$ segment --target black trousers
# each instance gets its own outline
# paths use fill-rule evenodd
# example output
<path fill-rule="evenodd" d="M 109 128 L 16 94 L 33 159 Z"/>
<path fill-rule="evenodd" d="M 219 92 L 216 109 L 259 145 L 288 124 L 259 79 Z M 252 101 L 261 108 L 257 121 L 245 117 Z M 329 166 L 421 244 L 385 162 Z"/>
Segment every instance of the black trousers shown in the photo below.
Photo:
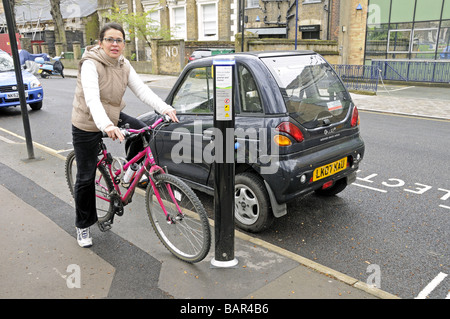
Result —
<path fill-rule="evenodd" d="M 86 228 L 91 226 L 97 222 L 96 200 L 95 191 L 95 179 L 97 162 L 98 146 L 102 138 L 102 132 L 89 132 L 81 130 L 72 125 L 72 131 L 73 143 L 77 165 L 77 171 L 76 182 L 74 188 L 75 210 L 76 211 L 75 226 L 79 228 Z M 118 126 L 120 127 L 128 123 L 131 129 L 139 129 L 147 125 L 143 122 L 133 117 L 127 115 L 121 112 Z M 127 157 L 129 159 L 135 156 L 142 148 L 142 144 L 136 145 L 130 151 Z"/>

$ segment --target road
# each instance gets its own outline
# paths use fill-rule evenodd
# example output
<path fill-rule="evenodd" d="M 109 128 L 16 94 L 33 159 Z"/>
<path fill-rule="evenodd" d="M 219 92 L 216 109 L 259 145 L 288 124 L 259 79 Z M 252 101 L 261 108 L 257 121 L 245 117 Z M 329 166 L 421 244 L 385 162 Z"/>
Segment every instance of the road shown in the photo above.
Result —
<path fill-rule="evenodd" d="M 361 133 L 366 143 L 366 155 L 361 165 L 357 181 L 336 197 L 324 198 L 310 195 L 289 204 L 288 216 L 275 220 L 270 230 L 254 236 L 363 281 L 377 284 L 381 289 L 404 298 L 414 298 L 426 292 L 430 299 L 448 299 L 450 284 L 449 253 L 450 223 L 450 175 L 448 161 L 450 157 L 450 123 L 446 121 L 368 112 L 361 112 Z M 53 78 L 42 81 L 45 93 L 45 101 L 42 110 L 29 112 L 33 141 L 54 149 L 64 156 L 71 148 L 70 113 L 76 79 L 63 79 Z M 0 127 L 23 137 L 23 126 L 19 108 L 0 109 Z M 125 98 L 128 105 L 126 112 L 135 116 L 146 112 L 150 109 L 128 92 Z M 205 206 L 210 213 L 213 207 L 213 197 L 200 194 Z M 157 94 L 164 97 L 168 94 L 168 88 L 152 87 Z M 112 153 L 122 152 L 122 146 L 114 143 Z"/>

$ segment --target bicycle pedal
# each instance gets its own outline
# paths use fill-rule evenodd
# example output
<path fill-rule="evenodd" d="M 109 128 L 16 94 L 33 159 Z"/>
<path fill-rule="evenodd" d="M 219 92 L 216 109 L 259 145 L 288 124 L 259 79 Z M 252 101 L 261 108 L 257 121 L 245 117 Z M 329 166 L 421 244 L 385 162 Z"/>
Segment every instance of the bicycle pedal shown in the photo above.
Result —
<path fill-rule="evenodd" d="M 98 226 L 100 230 L 100 231 L 105 232 L 111 229 L 112 228 L 112 224 L 110 222 L 106 222 L 100 223 L 102 222 L 98 222 Z"/>
<path fill-rule="evenodd" d="M 139 182 L 137 186 L 140 188 L 145 189 L 147 187 L 148 183 L 148 181 L 144 181 L 146 182 Z"/>

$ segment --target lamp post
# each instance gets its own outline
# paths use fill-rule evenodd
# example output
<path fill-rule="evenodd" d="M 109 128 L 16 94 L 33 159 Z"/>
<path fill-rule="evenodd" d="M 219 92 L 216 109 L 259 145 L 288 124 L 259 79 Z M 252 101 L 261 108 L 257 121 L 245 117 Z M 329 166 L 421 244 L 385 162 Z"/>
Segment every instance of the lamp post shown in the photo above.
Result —
<path fill-rule="evenodd" d="M 29 121 L 25 92 L 23 81 L 22 73 L 18 51 L 17 41 L 15 28 L 15 24 L 13 20 L 11 8 L 9 0 L 3 0 L 3 6 L 7 23 L 12 55 L 14 65 L 19 97 L 24 128 L 25 135 L 28 154 L 28 159 L 35 159 L 31 135 L 31 131 Z"/>
<path fill-rule="evenodd" d="M 295 30 L 295 50 L 297 50 L 297 44 L 298 28 L 298 0 L 296 0 L 296 13 Z"/>
<path fill-rule="evenodd" d="M 241 10 L 240 14 L 241 20 L 241 52 L 244 52 L 244 40 L 245 18 L 245 0 L 241 0 L 240 3 Z"/>

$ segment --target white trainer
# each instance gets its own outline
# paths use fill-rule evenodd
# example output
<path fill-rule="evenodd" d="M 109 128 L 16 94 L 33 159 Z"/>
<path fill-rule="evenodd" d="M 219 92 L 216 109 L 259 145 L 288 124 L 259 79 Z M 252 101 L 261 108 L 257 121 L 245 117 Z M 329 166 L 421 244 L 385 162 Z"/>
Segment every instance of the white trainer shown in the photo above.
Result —
<path fill-rule="evenodd" d="M 87 228 L 76 228 L 77 232 L 77 241 L 80 247 L 87 248 L 92 246 L 92 238 L 90 234 L 90 230 L 89 227 Z"/>

